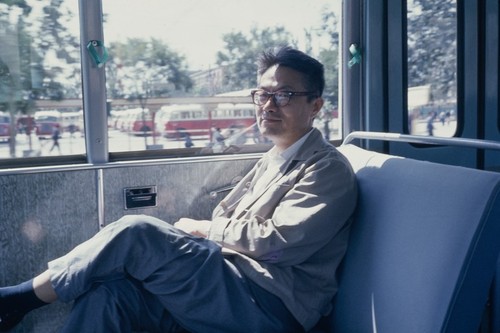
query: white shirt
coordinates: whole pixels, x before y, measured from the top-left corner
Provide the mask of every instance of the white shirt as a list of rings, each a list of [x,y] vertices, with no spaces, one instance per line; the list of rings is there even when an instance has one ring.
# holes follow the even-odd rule
[[[297,152],[302,145],[310,135],[311,131],[309,131],[293,144],[289,147],[280,153],[275,146],[269,150],[266,157],[268,161],[267,168],[259,179],[258,178],[255,184],[251,190],[253,195],[261,192],[275,177],[284,173],[284,167],[289,161]]]
[[[275,178],[283,175],[285,166],[290,159],[295,155],[312,131],[311,130],[289,147],[280,153],[275,146],[270,149],[264,157],[267,161],[267,163],[262,163],[268,167],[263,171],[257,171],[256,174],[257,179],[253,181],[254,185],[249,188],[247,193],[243,196],[235,209],[234,214],[237,216],[247,207],[249,203],[256,199],[256,196],[260,195]]]

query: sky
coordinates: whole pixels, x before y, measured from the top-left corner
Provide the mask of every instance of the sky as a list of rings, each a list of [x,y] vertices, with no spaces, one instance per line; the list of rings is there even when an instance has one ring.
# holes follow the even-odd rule
[[[222,34],[231,32],[248,31],[253,27],[264,28],[281,25],[293,34],[298,36],[299,44],[303,38],[304,27],[318,29],[321,22],[321,10],[325,5],[334,11],[340,0],[190,0],[102,0],[103,11],[108,22],[104,24],[105,42],[118,41],[123,41],[130,37],[137,37],[146,38],[151,36],[165,41],[170,48],[186,56],[191,68],[206,69],[215,63],[215,55],[217,51],[223,49]]]
[[[246,36],[253,26],[261,30],[283,25],[294,37],[300,47],[304,47],[305,29],[316,31],[321,30],[321,14],[323,9],[327,8],[339,13],[341,0],[180,0],[101,0],[105,18],[104,33],[105,44],[115,41],[124,41],[130,37],[146,38],[153,37],[164,41],[170,49],[179,53],[186,58],[190,69],[208,69],[214,67],[216,60],[216,52],[224,49],[222,35],[232,32],[243,32]],[[79,34],[78,11],[78,0],[65,0],[60,9],[61,13],[72,12],[74,17],[64,24],[76,38]],[[29,4],[34,7],[34,15],[43,15],[42,8],[48,1],[28,0]],[[71,15],[64,15],[65,19]],[[312,46],[318,48],[318,44]]]

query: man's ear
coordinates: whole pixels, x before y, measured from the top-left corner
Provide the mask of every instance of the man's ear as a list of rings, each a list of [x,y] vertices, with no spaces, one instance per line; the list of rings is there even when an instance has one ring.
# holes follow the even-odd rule
[[[321,97],[319,97],[314,100],[313,105],[312,116],[313,118],[316,117],[319,112],[324,104],[324,99]]]

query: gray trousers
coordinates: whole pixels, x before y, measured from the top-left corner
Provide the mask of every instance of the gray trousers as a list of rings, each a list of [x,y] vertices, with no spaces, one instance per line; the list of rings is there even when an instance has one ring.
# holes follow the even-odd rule
[[[273,332],[303,332],[302,328],[288,311],[280,299],[243,277],[229,259],[222,255],[218,243],[189,235],[158,219],[147,216],[127,216],[107,226],[92,238],[78,246],[66,255],[49,263],[52,284],[60,300],[64,302],[76,301],[63,331],[72,333],[83,332],[123,333],[135,331],[160,332],[194,332],[207,333],[240,332],[244,333]]]

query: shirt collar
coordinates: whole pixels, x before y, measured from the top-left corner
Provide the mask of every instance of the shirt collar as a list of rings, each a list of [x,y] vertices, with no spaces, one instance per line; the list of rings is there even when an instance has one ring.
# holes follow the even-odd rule
[[[282,165],[293,157],[298,151],[302,145],[312,133],[312,130],[310,130],[298,140],[289,147],[280,153],[277,150],[276,146],[273,146],[269,151],[268,156],[270,164],[275,165]]]

